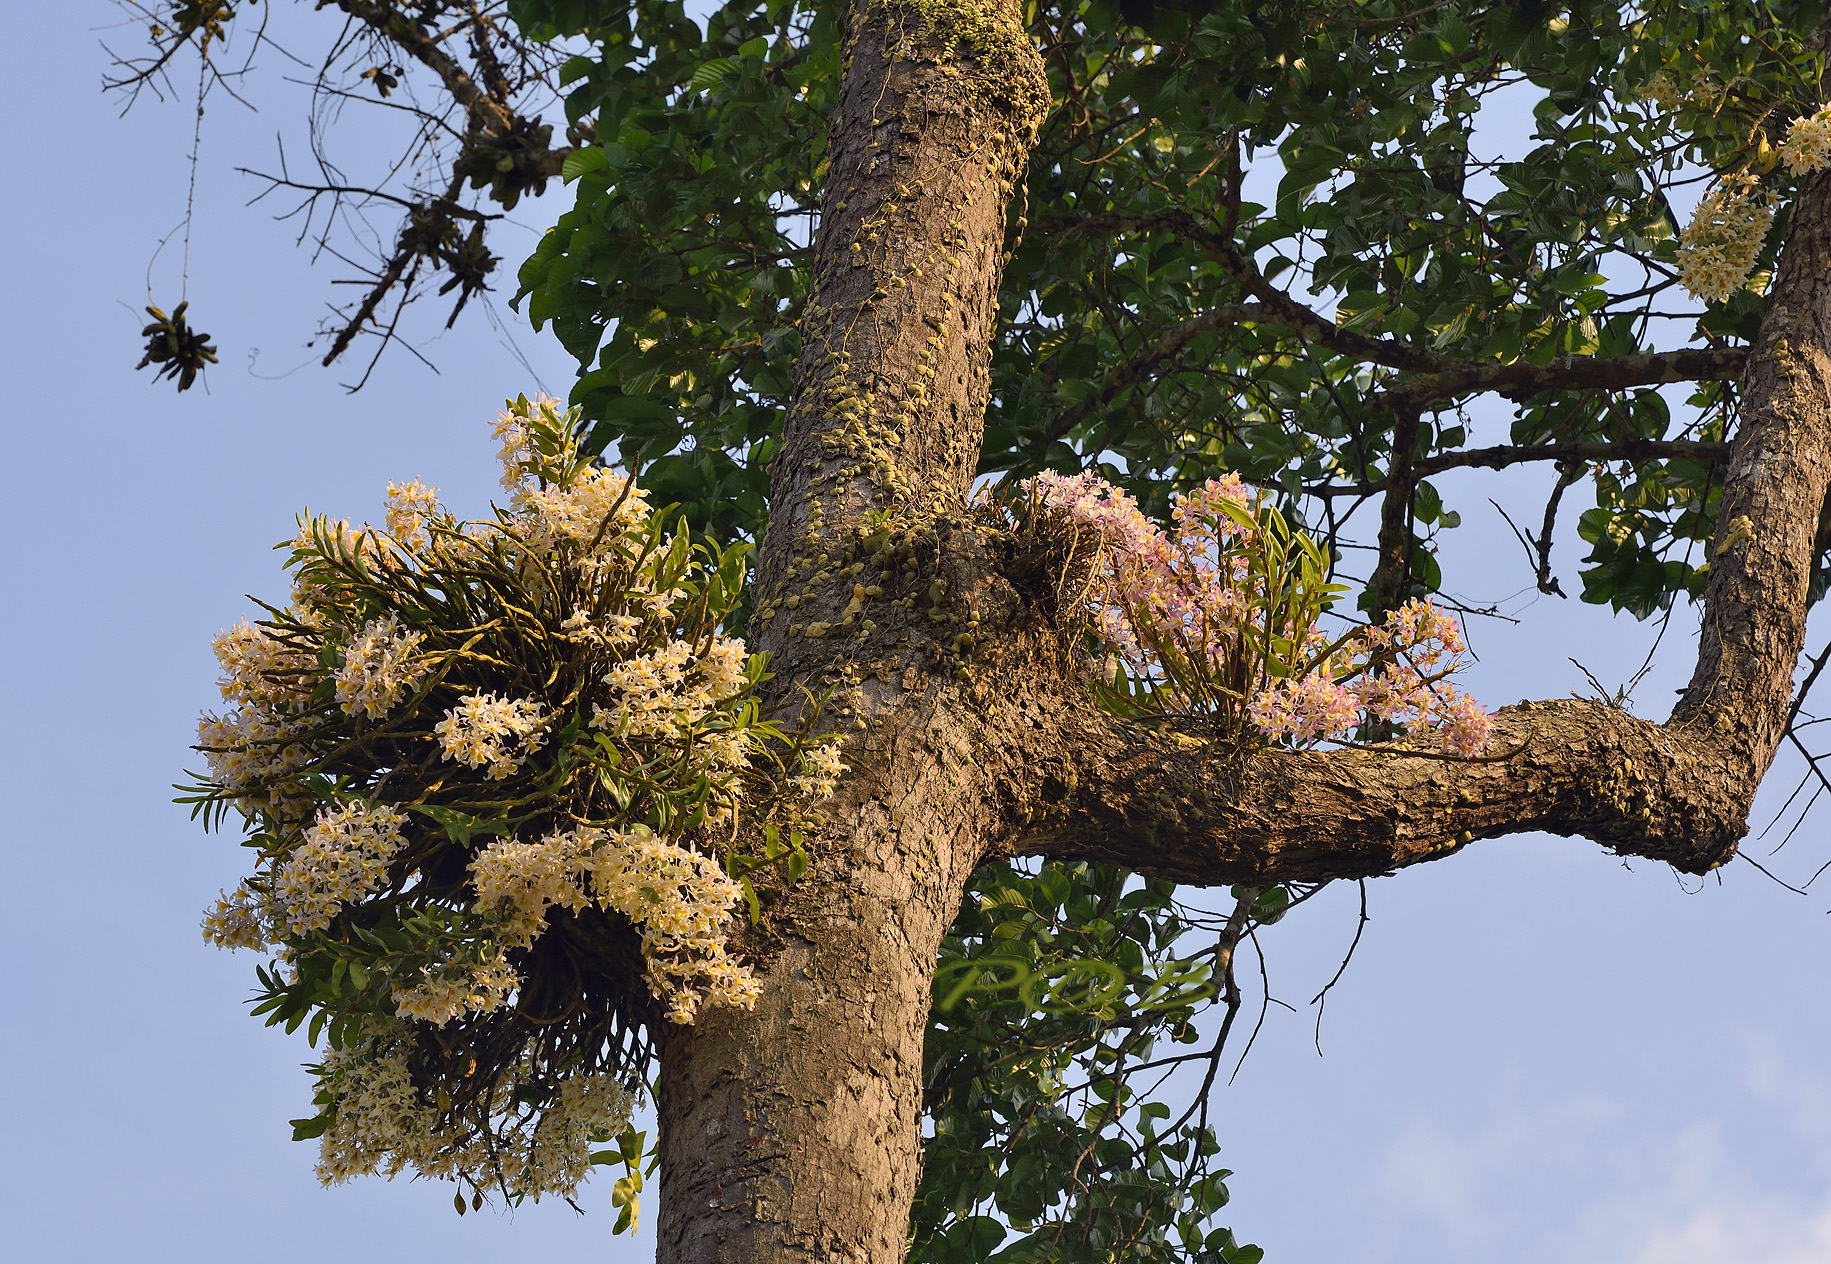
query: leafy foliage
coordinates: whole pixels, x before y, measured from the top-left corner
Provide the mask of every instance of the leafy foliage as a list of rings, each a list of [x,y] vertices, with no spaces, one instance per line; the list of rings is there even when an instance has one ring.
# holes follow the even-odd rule
[[[641,0],[624,10],[526,0],[515,7],[523,24],[561,23],[598,41],[598,58],[575,58],[564,67],[569,118],[594,117],[599,143],[572,156],[564,175],[577,185],[578,199],[523,267],[524,296],[536,327],[549,324],[583,368],[572,395],[599,424],[592,441],[601,447],[615,440],[632,460],[639,452],[650,487],[726,537],[756,533],[765,511],[763,468],[774,453],[799,341],[795,321],[807,289],[808,243],[824,170],[823,137],[839,78],[839,8],[814,9],[791,0],[719,10],[704,34],[680,4]]]
[[[1805,46],[1819,6],[1799,2],[1528,5],[1225,1],[1187,9],[1086,2],[1033,9],[1056,100],[1013,217],[983,470],[1079,469],[1095,461],[1160,512],[1169,492],[1230,468],[1299,496],[1330,541],[1347,529],[1362,485],[1379,485],[1391,466],[1395,401],[1433,413],[1410,456],[1455,458],[1471,441],[1459,368],[1631,355],[1662,347],[1688,321],[1711,347],[1746,342],[1763,307],[1751,290],[1708,312],[1685,306],[1676,284],[1677,195],[1700,171],[1760,170],[1783,192],[1773,156],[1786,121],[1815,107],[1818,57]],[[554,327],[585,368],[574,397],[598,423],[594,443],[619,443],[663,464],[663,490],[727,532],[754,532],[788,385],[820,167],[822,126],[837,91],[837,5],[729,3],[698,28],[677,4],[638,3],[619,10],[521,0],[519,16],[596,39],[601,54],[568,65],[571,117],[597,117],[602,144],[573,165],[578,201],[521,271],[529,315]],[[1604,537],[1636,537],[1625,561],[1618,541],[1590,557],[1584,596],[1643,614],[1698,584],[1685,550],[1713,526],[1709,468],[1633,460],[1595,485]],[[1706,388],[1699,418],[1676,426],[1656,388],[1530,391],[1518,399],[1513,444],[1724,435],[1730,395]],[[1530,106],[1536,131],[1526,152],[1495,158],[1478,116],[1491,101]],[[1457,517],[1422,490],[1412,518],[1420,589],[1440,582],[1421,539]]]
[[[1161,517],[1175,496],[1228,469],[1286,498],[1285,517],[1342,551],[1361,505],[1389,496],[1403,575],[1386,604],[1440,587],[1430,539],[1462,517],[1413,466],[1485,465],[1468,402],[1509,381],[1511,459],[1557,459],[1565,476],[1592,475],[1596,504],[1582,514],[1584,598],[1644,617],[1702,588],[1718,492],[1708,457],[1647,458],[1634,445],[1731,434],[1735,395],[1716,381],[1698,386],[1681,421],[1658,384],[1580,385],[1567,370],[1670,348],[1683,333],[1713,349],[1745,346],[1757,328],[1791,183],[1776,155],[1789,120],[1816,110],[1823,57],[1807,41],[1823,10],[1816,0],[1487,1],[1483,0],[1039,0],[1026,11],[1056,100],[1012,215],[982,472],[1100,469]],[[726,540],[756,535],[791,382],[830,117],[841,71],[841,6],[828,0],[733,0],[697,23],[680,3],[510,0],[525,36],[590,41],[559,73],[578,145],[563,162],[577,201],[522,268],[520,300],[581,362],[574,399],[592,420],[591,449],[642,457],[654,489]],[[945,953],[929,1053],[931,1133],[912,1259],[1258,1258],[1209,1221],[1226,1199],[1207,1121],[1178,1120],[1132,1074],[1157,1043],[1188,1038],[1199,996],[1161,989],[1187,965],[1175,945],[1190,923],[1170,892],[1094,869],[982,872]],[[1690,184],[1757,177],[1781,202],[1748,286],[1701,310],[1680,294],[1681,206]],[[1245,892],[1206,963],[1224,993],[1219,943],[1279,914],[1290,893]],[[1529,110],[1534,131],[1522,151],[1496,154],[1484,110]]]
[[[1218,1264],[1256,1264],[1262,1254],[1210,1220],[1227,1203],[1226,1170],[1211,1165],[1221,1146],[1199,1102],[1172,1121],[1172,1107],[1154,1094],[1168,1063],[1216,1061],[1221,1042],[1206,1045],[1195,1015],[1228,984],[1232,948],[1249,923],[1257,892],[1246,893],[1239,914],[1218,926],[1215,942],[1202,951],[1179,956],[1179,943],[1207,920],[1178,906],[1171,883],[1142,883],[1112,869],[1046,864],[1029,874],[998,864],[976,873],[962,911],[942,949],[926,1058],[926,1095],[931,1127],[915,1209],[910,1260],[939,1264],[1113,1259],[1151,1261],[1193,1258]]]

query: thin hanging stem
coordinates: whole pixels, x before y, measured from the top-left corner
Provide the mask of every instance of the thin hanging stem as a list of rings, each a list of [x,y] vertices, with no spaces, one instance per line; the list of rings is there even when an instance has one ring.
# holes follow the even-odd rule
[[[195,193],[199,163],[202,125],[205,109],[205,100],[209,84],[208,75],[209,63],[207,57],[200,57],[197,99],[184,224],[184,238],[181,271],[181,302],[188,300],[188,275]]]

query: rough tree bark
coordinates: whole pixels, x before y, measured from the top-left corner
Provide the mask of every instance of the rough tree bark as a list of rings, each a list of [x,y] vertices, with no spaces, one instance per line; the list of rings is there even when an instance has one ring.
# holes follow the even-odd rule
[[[917,1174],[923,1039],[929,1007],[929,973],[966,881],[1004,817],[996,790],[984,777],[955,778],[950,769],[973,761],[974,734],[957,672],[956,625],[897,605],[860,545],[895,526],[920,528],[923,541],[922,609],[950,609],[974,551],[959,522],[978,458],[1009,199],[1048,102],[1043,68],[1011,0],[980,8],[971,0],[888,6],[866,1],[849,15],[847,67],[829,141],[830,166],[794,402],[772,480],[771,521],[760,564],[757,624],[783,688],[836,689],[829,712],[869,733],[849,757],[856,776],[829,809],[810,874],[773,928],[782,937],[754,1013],[719,1012],[668,1034],[662,1053],[662,1259],[678,1261],[901,1260]]]
[[[1011,194],[1047,106],[1046,81],[1014,0],[859,0],[853,7],[795,404],[775,467],[755,626],[783,691],[826,694],[852,770],[813,841],[814,866],[751,945],[767,982],[755,1012],[716,1011],[664,1038],[661,1087],[663,1187],[659,1253],[670,1264],[823,1260],[889,1264],[901,1260],[918,1163],[922,1044],[934,958],[970,872],[987,859],[1018,854],[1096,860],[1196,884],[1373,876],[1452,853],[1476,839],[1532,830],[1584,835],[1613,850],[1703,873],[1733,856],[1755,792],[1784,729],[1804,626],[1814,533],[1831,475],[1831,186],[1814,178],[1801,191],[1765,325],[1745,368],[1742,424],[1728,469],[1696,676],[1670,722],[1656,725],[1594,701],[1522,703],[1499,714],[1494,756],[1465,762],[1394,751],[1248,752],[1114,719],[1087,703],[1046,574],[967,504],[988,393],[987,368]]]

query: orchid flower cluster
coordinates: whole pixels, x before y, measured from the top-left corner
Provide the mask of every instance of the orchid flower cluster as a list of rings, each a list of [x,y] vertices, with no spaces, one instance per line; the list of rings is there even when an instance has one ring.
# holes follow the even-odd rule
[[[587,1171],[591,1144],[627,1126],[640,1065],[637,1031],[653,1016],[690,1024],[704,1005],[752,1006],[759,981],[726,947],[731,915],[747,895],[719,855],[770,796],[830,794],[843,768],[836,747],[788,736],[762,718],[752,694],[765,664],[721,630],[742,591],[743,551],[696,544],[683,528],[669,531],[633,479],[592,462],[577,446],[578,417],[550,400],[514,400],[495,425],[510,503],[487,522],[458,522],[424,484],[390,485],[385,530],[306,516],[289,547],[293,600],[215,638],[225,710],[201,718],[198,746],[210,768],[185,798],[214,826],[233,808],[245,820],[254,871],[205,915],[205,936],[222,947],[273,951],[256,1012],[329,1040],[312,1119],[297,1123],[297,1136],[321,1136],[323,1180],[407,1169],[525,1196],[569,1195]],[[578,959],[597,953],[611,984],[582,984]]]
[[[1331,640],[1318,622],[1344,587],[1327,581],[1327,561],[1318,546],[1232,474],[1210,480],[1175,500],[1170,531],[1147,518],[1130,495],[1090,471],[1070,477],[1047,471],[1029,482],[1029,492],[1044,509],[1065,515],[1099,542],[1085,595],[1099,636],[1112,652],[1095,693],[1114,709],[1199,719],[1224,732],[1255,732],[1264,739],[1293,746],[1345,741],[1370,727],[1402,732],[1406,740],[1461,757],[1481,755],[1491,738],[1491,715],[1450,681],[1464,648],[1456,622],[1428,601],[1410,600],[1375,626],[1355,626]]]
[[[1824,170],[1831,165],[1831,104],[1823,104],[1811,115],[1794,119],[1790,124],[1787,136],[1779,147],[1778,156],[1792,175],[1797,176]]]
[[[1694,297],[1713,303],[1725,301],[1748,283],[1773,221],[1777,195],[1759,192],[1759,177],[1747,172],[1722,178],[1703,196],[1679,239],[1679,280]],[[1795,178],[1831,168],[1831,103],[1807,116],[1795,118],[1774,156]]]
[[[415,1084],[411,1068],[417,1051],[411,1022],[382,1020],[365,1025],[361,1039],[330,1051],[320,1069],[320,1101],[337,1106],[337,1120],[322,1136],[318,1175],[327,1185],[378,1172],[391,1178],[407,1170],[428,1178],[475,1182],[476,1174],[495,1171],[510,1188],[538,1197],[544,1192],[568,1196],[589,1176],[593,1143],[625,1132],[637,1098],[614,1074],[578,1074],[560,1080],[543,1111],[512,1114],[491,1133],[448,1128],[436,1103]]]
[[[1707,302],[1723,302],[1745,286],[1755,266],[1774,217],[1773,197],[1759,194],[1754,179],[1724,181],[1704,195],[1679,240],[1679,278],[1688,293]]]

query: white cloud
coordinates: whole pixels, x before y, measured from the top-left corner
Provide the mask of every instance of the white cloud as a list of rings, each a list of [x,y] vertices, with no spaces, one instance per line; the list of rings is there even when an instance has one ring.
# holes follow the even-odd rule
[[[1818,1070],[1794,1060],[1772,1039],[1752,1036],[1745,1040],[1742,1086],[1752,1108],[1740,1121],[1770,1135],[1770,1153],[1755,1156],[1720,1154],[1708,1175],[1715,1186],[1659,1222],[1644,1227],[1635,1248],[1622,1257],[1630,1264],[1702,1264],[1733,1260],[1735,1264],[1824,1264],[1831,1259],[1831,1190],[1823,1181],[1831,1166],[1831,1082]],[[1774,1159],[1784,1145],[1784,1162],[1800,1179],[1791,1191],[1775,1191],[1751,1171],[1751,1158]]]
[[[1718,1203],[1699,1208],[1678,1226],[1652,1228],[1637,1251],[1626,1258],[1633,1264],[1822,1264],[1831,1260],[1831,1201],[1815,1209],[1786,1206],[1772,1202]]]
[[[1530,1231],[1544,1205],[1537,1196],[1547,1187],[1592,1178],[1598,1140],[1619,1123],[1620,1109],[1603,1097],[1586,1094],[1545,1109],[1529,1109],[1503,1097],[1480,1129],[1458,1135],[1435,1119],[1416,1119],[1387,1147],[1377,1185],[1390,1215],[1412,1224],[1398,1236],[1401,1241],[1421,1231],[1439,1236],[1451,1258],[1495,1257],[1504,1244]]]
[[[1361,1242],[1353,1258],[1374,1263],[1480,1259],[1491,1264],[1591,1264],[1599,1259],[1631,1264],[1831,1264],[1831,1080],[1756,1038],[1746,1040],[1740,1077],[1705,1096],[1713,1109],[1688,1115],[1680,1109],[1649,1117],[1645,1107],[1587,1092],[1551,1102],[1518,1093],[1503,1079],[1479,1117],[1421,1113],[1392,1138],[1362,1190],[1378,1230]]]
[[[1820,1069],[1797,1061],[1771,1035],[1745,1035],[1742,1086],[1749,1096],[1792,1134],[1806,1140],[1822,1163],[1831,1163],[1831,1082]]]

